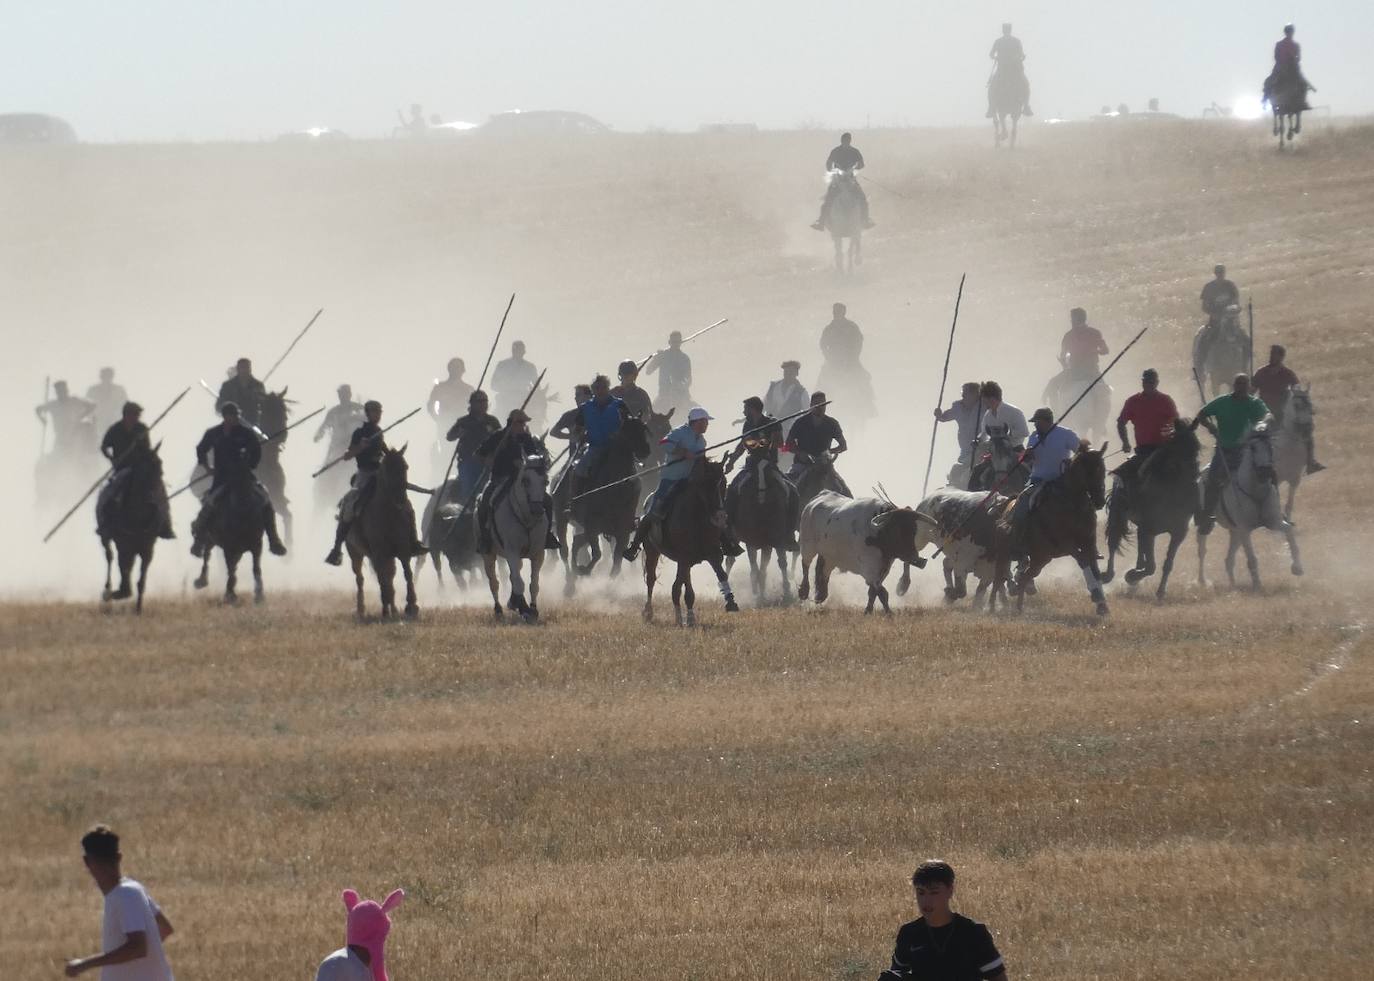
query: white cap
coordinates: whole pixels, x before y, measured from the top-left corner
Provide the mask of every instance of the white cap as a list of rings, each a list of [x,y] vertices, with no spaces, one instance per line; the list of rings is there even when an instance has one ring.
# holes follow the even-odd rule
[[[687,418],[688,422],[692,422],[704,420],[713,420],[713,418],[706,409],[700,406],[697,406],[690,409]]]

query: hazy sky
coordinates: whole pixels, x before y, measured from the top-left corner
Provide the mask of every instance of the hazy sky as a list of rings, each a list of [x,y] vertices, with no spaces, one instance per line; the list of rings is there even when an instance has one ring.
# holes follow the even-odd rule
[[[312,125],[331,125],[362,137],[389,132],[397,109],[416,101],[447,119],[477,120],[511,107],[576,109],[590,113],[620,129],[691,128],[710,121],[751,121],[767,127],[981,123],[987,49],[1007,18],[1026,45],[1035,108],[1042,115],[1082,116],[1119,101],[1139,109],[1154,95],[1165,109],[1193,116],[1212,101],[1254,100],[1285,19],[1295,19],[1310,79],[1321,89],[1314,102],[1350,114],[1372,108],[1367,46],[1374,35],[1374,4],[1361,0],[1303,4],[1248,0],[1186,0],[927,3],[899,0],[847,3],[806,0],[695,0],[671,5],[650,0],[501,0],[479,3],[430,0],[0,0],[0,111],[44,111],[62,115],[88,140],[257,139]]]

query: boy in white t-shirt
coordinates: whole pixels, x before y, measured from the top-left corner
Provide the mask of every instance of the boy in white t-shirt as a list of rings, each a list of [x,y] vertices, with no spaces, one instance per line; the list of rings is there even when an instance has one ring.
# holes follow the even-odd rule
[[[102,941],[104,953],[68,961],[65,970],[67,977],[75,977],[91,969],[99,968],[101,981],[172,981],[172,974],[163,950],[163,941],[174,931],[171,924],[140,883],[122,876],[118,835],[105,825],[97,825],[81,838],[85,866],[104,895]]]

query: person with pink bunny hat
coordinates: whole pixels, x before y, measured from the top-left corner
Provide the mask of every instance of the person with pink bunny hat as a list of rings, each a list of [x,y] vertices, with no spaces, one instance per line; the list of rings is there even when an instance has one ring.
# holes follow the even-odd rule
[[[384,945],[391,928],[390,912],[404,900],[404,890],[396,889],[380,904],[372,900],[360,900],[358,892],[347,888],[341,895],[347,912],[346,945],[324,959],[317,970],[316,981],[388,981],[384,960]]]

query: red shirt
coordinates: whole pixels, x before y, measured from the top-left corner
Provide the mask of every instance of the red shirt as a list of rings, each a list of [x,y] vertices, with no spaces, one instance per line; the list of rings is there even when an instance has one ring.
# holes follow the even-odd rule
[[[1252,382],[1261,399],[1271,411],[1283,405],[1287,391],[1299,381],[1298,376],[1285,365],[1266,364],[1255,372]]]
[[[1290,37],[1284,37],[1275,44],[1274,57],[1276,65],[1284,65],[1288,63],[1297,64],[1300,59],[1300,45]]]
[[[1129,397],[1122,408],[1118,421],[1133,423],[1137,446],[1160,446],[1168,440],[1168,432],[1179,415],[1171,397],[1157,390],[1152,392],[1141,391]]]
[[[1106,345],[1102,334],[1095,327],[1085,326],[1071,329],[1064,337],[1061,344],[1061,351],[1069,355],[1069,366],[1073,368],[1096,367],[1100,354],[1106,353]]]

